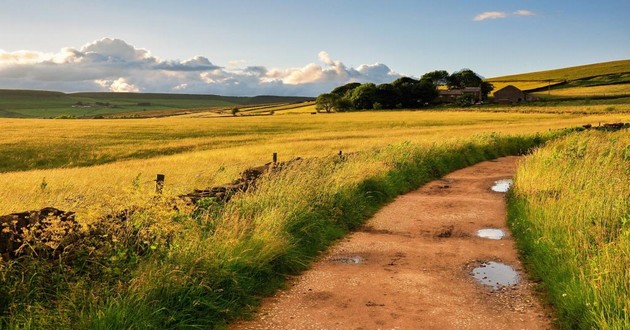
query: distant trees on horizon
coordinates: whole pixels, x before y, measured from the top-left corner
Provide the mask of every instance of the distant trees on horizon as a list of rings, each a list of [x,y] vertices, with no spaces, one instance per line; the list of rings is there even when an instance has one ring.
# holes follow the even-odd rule
[[[335,88],[329,93],[320,94],[316,100],[316,108],[318,112],[322,111],[329,112],[342,112],[355,110],[417,108],[435,103],[439,95],[438,86],[445,86],[449,89],[462,89],[466,87],[480,87],[483,99],[487,98],[488,93],[493,90],[493,86],[471,70],[465,69],[449,74],[444,70],[437,70],[424,74],[419,80],[408,77],[401,77],[390,83],[380,84],[352,82]]]

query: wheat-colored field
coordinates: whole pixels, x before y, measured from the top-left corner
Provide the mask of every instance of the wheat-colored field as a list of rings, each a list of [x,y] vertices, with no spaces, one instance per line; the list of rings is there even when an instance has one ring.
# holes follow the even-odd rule
[[[579,97],[602,96],[630,96],[630,84],[614,84],[612,85],[595,86],[581,87],[575,87],[558,89],[554,89],[549,92],[542,92],[534,93],[534,95],[546,96],[548,95],[558,97]]]
[[[281,161],[296,157],[316,157],[336,154],[340,149],[347,153],[408,141],[426,145],[494,132],[508,134],[522,134],[600,122],[629,121],[630,114],[575,116],[567,114],[531,114],[509,113],[400,111],[392,113],[384,112],[363,112],[359,113],[226,118],[168,118],[141,120],[0,120],[0,147],[5,151],[4,172],[0,174],[0,214],[51,206],[79,212],[80,216],[98,215],[125,207],[147,197],[145,193],[153,189],[156,174],[166,174],[166,195],[171,196],[231,181],[245,168],[270,162],[272,152],[278,152]],[[41,168],[53,163],[55,168]]]
[[[303,270],[312,258],[387,201],[449,171],[492,157],[521,153],[561,134],[554,130],[591,123],[630,122],[630,114],[617,111],[579,115],[566,111],[561,113],[515,112],[508,107],[495,112],[464,109],[457,111],[382,111],[324,114],[305,114],[200,118],[175,117],[130,120],[0,120],[0,170],[0,214],[51,206],[77,212],[78,236],[53,236],[56,255],[40,246],[52,246],[33,235],[23,247],[27,253],[18,260],[0,260],[0,297],[7,302],[1,305],[0,328],[18,329],[59,328],[98,329],[121,328],[217,328],[251,310],[260,297],[279,287],[284,276]],[[174,201],[176,195],[234,180],[242,170],[271,161],[272,152],[278,152],[280,161],[298,157],[307,158],[284,171],[263,177],[254,190],[237,194],[226,205],[208,198],[195,207]],[[154,177],[159,173],[167,175],[163,198],[156,197]],[[137,210],[126,219],[103,218],[125,209]],[[335,155],[341,150],[350,156],[344,161]],[[59,234],[53,225],[43,234]],[[53,259],[41,258],[38,253],[53,255]]]
[[[519,166],[512,201],[511,223],[524,255],[533,273],[541,279],[548,296],[555,307],[563,328],[582,329],[628,329],[630,325],[630,275],[629,271],[630,255],[630,136],[626,130],[612,133],[588,132],[570,135],[536,151]]]

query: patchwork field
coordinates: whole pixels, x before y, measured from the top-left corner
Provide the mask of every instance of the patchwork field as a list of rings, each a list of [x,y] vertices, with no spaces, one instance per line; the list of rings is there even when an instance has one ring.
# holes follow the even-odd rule
[[[400,111],[392,113],[362,113],[251,117],[205,118],[167,118],[144,120],[4,120],[0,121],[0,143],[4,156],[0,164],[0,194],[4,202],[0,207],[0,214],[47,206],[54,206],[78,211],[95,208],[105,196],[111,195],[110,200],[119,200],[114,206],[129,203],[128,197],[122,197],[135,184],[139,183],[148,190],[157,173],[165,174],[167,179],[167,192],[174,195],[211,185],[231,181],[243,169],[270,161],[272,152],[278,152],[281,159],[333,155],[339,151],[350,152],[375,148],[406,141],[427,145],[439,142],[456,141],[480,134],[526,134],[592,123],[624,121],[630,120],[629,114],[612,114],[581,116],[566,114],[535,114],[479,112],[436,112]],[[39,189],[44,181],[47,189]]]
[[[495,86],[495,91],[509,85],[515,86],[522,90],[536,92],[538,97],[571,97],[627,95],[628,91],[627,86],[630,81],[630,60],[623,60],[558,69],[491,78],[486,79]]]
[[[250,107],[258,105],[283,104],[313,100],[308,97],[283,97],[273,96],[235,97],[212,95],[165,94],[137,93],[67,93],[44,91],[18,90],[0,90],[0,117],[11,118],[50,118],[65,117],[88,118],[107,116],[108,117],[148,117],[170,115],[174,113],[194,112],[212,109],[216,112],[223,111],[227,113],[234,107]]]
[[[630,103],[627,97],[610,99],[560,100],[513,106],[493,106],[423,110],[387,110],[313,115],[313,103],[241,105],[209,110],[205,108],[176,116],[136,119],[0,119],[0,215],[52,206],[75,214],[76,227],[67,228],[69,222],[58,220],[26,232],[19,249],[3,253],[0,265],[0,329],[74,328],[85,329],[218,328],[253,311],[261,298],[281,286],[286,275],[303,271],[318,253],[359,225],[386,202],[450,171],[499,156],[521,154],[569,134],[577,134],[575,128],[587,124],[630,122]],[[287,165],[281,172],[266,173],[250,190],[233,193],[228,201],[204,197],[195,206],[178,198],[183,193],[233,182],[243,170],[270,162],[275,151],[282,162],[301,156],[304,160]],[[578,141],[578,147],[555,153],[572,165],[582,156],[590,156],[588,143]],[[624,131],[605,137],[616,141],[614,167],[623,163],[628,149]],[[587,319],[607,325],[621,312],[594,309]],[[608,159],[605,152],[585,164],[594,169]],[[162,195],[155,193],[157,173],[166,177]],[[591,299],[593,294],[574,285],[570,289]],[[625,291],[609,290],[614,299],[626,299]],[[2,239],[11,233],[11,222],[5,222]],[[521,172],[518,182],[536,182]],[[538,221],[523,210],[523,221]],[[614,229],[627,227],[626,222],[612,222]],[[600,283],[598,278],[585,277],[587,283]],[[533,156],[538,163],[544,154],[541,150]],[[521,198],[529,198],[530,192],[523,187]],[[591,230],[606,230],[606,223]],[[596,295],[597,303],[609,301]]]

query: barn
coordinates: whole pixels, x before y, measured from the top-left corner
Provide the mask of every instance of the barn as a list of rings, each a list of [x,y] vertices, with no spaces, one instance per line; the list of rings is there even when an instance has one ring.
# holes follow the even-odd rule
[[[527,95],[523,91],[513,85],[509,85],[505,87],[498,90],[494,92],[494,103],[518,103],[523,102],[527,100]]]

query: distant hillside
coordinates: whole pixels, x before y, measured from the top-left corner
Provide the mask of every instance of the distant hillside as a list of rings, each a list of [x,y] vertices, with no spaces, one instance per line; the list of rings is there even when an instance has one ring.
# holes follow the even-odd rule
[[[314,100],[310,97],[293,97],[271,96],[237,97],[214,95],[180,94],[138,93],[66,93],[47,91],[19,90],[0,90],[0,117],[22,118],[77,117],[90,117],[132,113],[136,116],[141,116],[142,112],[153,112],[158,111],[166,116],[170,110],[176,111],[246,106],[265,104],[294,103]]]
[[[530,92],[545,91],[551,86],[550,95],[563,96],[607,95],[624,95],[630,93],[630,60],[616,61],[592,64],[544,71],[497,77],[486,79],[495,86],[495,91],[509,85],[513,85],[519,88]],[[559,91],[562,89],[572,89],[569,91]],[[610,88],[602,87],[603,86],[610,86]],[[600,86],[597,88],[592,88],[596,86]]]

